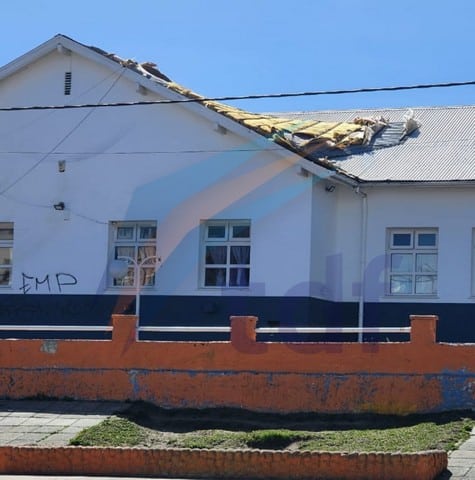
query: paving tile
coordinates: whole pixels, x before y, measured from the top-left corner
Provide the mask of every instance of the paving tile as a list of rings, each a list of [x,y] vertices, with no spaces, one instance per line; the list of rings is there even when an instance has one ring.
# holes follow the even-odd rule
[[[90,419],[91,418],[81,418],[76,420],[72,425],[75,426],[85,428],[96,425],[100,423],[107,418],[109,417],[105,416],[101,416],[103,417]]]
[[[53,418],[57,416],[58,415],[57,413],[45,412],[35,412],[33,415],[34,418],[44,418],[48,419],[49,418]]]
[[[17,416],[13,417],[12,416],[8,416],[6,417],[2,417],[0,420],[0,426],[8,426],[17,425],[21,424],[29,418],[30,417],[21,417]]]
[[[12,433],[8,432],[10,433],[0,433],[0,445],[6,445],[10,444],[11,441],[19,437],[21,435],[17,433]]]
[[[54,419],[49,421],[48,421],[47,425],[53,426],[68,426],[73,424],[77,420],[74,418],[68,418],[58,417]]]
[[[463,445],[463,447],[458,450],[453,451],[450,455],[449,459],[458,459],[463,458],[468,459],[475,460],[475,450],[466,450]]]
[[[45,434],[37,433],[31,433],[23,435],[22,435],[14,439],[11,443],[11,444],[20,445],[35,445],[45,437]]]
[[[38,433],[49,434],[55,433],[61,430],[63,427],[55,425],[40,425],[36,426],[33,426],[28,430],[34,433]]]
[[[22,422],[23,427],[24,426],[39,426],[44,424],[45,423],[45,419],[43,418],[31,417],[26,419]],[[49,423],[48,419],[47,422]]]
[[[59,433],[58,434],[54,434],[46,437],[37,443],[37,445],[44,446],[64,446],[68,445],[70,440],[73,437],[70,435],[66,435]]]

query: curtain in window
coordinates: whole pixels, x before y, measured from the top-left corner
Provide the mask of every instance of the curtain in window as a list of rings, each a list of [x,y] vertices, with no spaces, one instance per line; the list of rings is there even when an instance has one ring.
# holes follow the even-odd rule
[[[226,247],[222,246],[208,246],[206,249],[206,264],[220,264],[222,265],[227,263],[227,251]]]
[[[250,246],[231,246],[231,264],[241,264],[248,265],[250,262]],[[236,268],[236,286],[248,286],[247,268]]]

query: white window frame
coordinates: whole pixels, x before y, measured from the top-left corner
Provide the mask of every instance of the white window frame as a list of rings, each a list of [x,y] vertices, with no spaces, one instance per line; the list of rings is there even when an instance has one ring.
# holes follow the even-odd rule
[[[158,255],[157,242],[158,230],[156,221],[110,221],[109,261],[122,260],[127,261],[129,268],[128,273],[121,279],[114,278],[109,274],[108,284],[109,288],[128,289],[153,289],[156,285],[156,271],[159,260]],[[154,237],[148,238],[141,238],[142,229],[150,228],[155,229]],[[115,249],[120,247],[129,248],[133,248],[133,256],[122,255]],[[128,237],[120,238],[119,231],[121,228],[126,229],[132,229],[132,235],[129,239]],[[145,247],[150,247],[154,249],[151,256],[147,252],[143,253]],[[141,280],[140,286],[136,284],[139,277]],[[130,275],[133,275],[133,282],[130,282]],[[139,256],[142,251],[142,257]]]
[[[8,248],[10,251],[9,258],[9,262],[4,263],[2,256],[0,256],[0,270],[5,271],[9,271],[8,283],[0,283],[0,288],[10,288],[12,284],[13,268],[13,253],[14,231],[14,226],[13,222],[0,222],[0,230],[12,230],[12,234],[11,238],[5,239],[0,239],[0,248]]]
[[[388,228],[387,233],[387,295],[394,297],[403,296],[417,297],[426,296],[437,296],[438,268],[438,255],[439,233],[437,228]],[[430,272],[418,270],[417,263],[418,255],[427,254],[436,256],[436,270]],[[407,270],[393,270],[392,261],[392,254],[403,254],[411,257],[410,266]],[[392,281],[398,277],[411,277],[411,291],[396,292],[392,288]],[[432,281],[434,285],[430,292],[417,292],[418,281],[418,277],[432,277]],[[419,245],[419,234],[435,234],[435,245]],[[395,245],[394,240],[394,234],[410,234],[410,245]]]
[[[212,289],[249,289],[251,273],[251,240],[252,232],[250,220],[207,220],[201,222],[201,238],[200,261],[200,278],[199,283],[201,288]],[[226,247],[226,260],[222,263],[207,263],[207,247],[212,247],[217,246]],[[232,263],[231,256],[231,251],[232,247],[249,247],[249,263]],[[224,281],[218,285],[207,284],[207,270],[212,270],[217,269],[225,272]],[[232,284],[232,271],[242,270],[235,275],[245,275],[243,271],[248,270],[248,280],[244,278],[244,283],[238,284]],[[249,237],[235,237],[233,234],[233,227],[249,227]],[[224,228],[224,235],[221,237],[213,237],[209,236],[209,227],[219,227]]]

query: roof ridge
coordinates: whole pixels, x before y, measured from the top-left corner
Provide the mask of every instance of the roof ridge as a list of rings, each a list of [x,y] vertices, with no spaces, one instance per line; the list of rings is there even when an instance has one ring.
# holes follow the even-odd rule
[[[412,110],[416,111],[425,110],[439,110],[462,109],[471,109],[475,108],[475,105],[450,105],[446,106],[416,106],[394,107],[383,107],[352,109],[341,109],[310,110],[269,112],[261,112],[262,114],[267,115],[281,116],[282,115],[295,115],[300,114],[305,115],[317,113],[319,114],[334,113],[355,113],[381,111],[403,111]]]

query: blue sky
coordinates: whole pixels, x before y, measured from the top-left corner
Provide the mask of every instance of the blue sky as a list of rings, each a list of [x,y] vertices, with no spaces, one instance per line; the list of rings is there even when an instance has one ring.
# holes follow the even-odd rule
[[[172,79],[206,96],[240,95],[341,89],[475,80],[475,64],[473,60],[475,4],[472,0],[400,0],[396,2],[369,0],[200,0],[60,0],[6,0],[2,2],[0,65],[7,63],[58,33],[63,33],[87,45],[94,45],[124,57],[153,62]],[[385,93],[228,102],[251,111],[285,111],[410,106],[475,104],[475,86]]]

